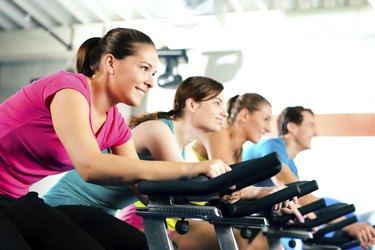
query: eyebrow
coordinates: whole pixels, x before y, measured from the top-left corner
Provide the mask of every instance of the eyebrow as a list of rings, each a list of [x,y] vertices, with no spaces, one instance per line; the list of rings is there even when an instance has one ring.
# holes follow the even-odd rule
[[[139,63],[143,63],[146,64],[151,68],[153,68],[153,65],[150,63],[146,61],[142,61]]]
[[[211,100],[217,100],[221,102],[222,103],[225,101],[223,99],[218,97],[215,97]]]
[[[153,69],[154,68],[153,65],[146,61],[142,61],[140,62],[148,65],[150,69]],[[152,73],[155,74],[157,73],[157,70],[156,70]]]

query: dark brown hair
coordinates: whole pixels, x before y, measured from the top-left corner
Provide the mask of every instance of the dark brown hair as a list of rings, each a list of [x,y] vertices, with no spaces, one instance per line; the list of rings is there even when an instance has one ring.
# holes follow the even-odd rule
[[[280,136],[288,133],[287,124],[290,122],[294,123],[298,125],[301,125],[303,121],[303,116],[301,112],[306,111],[314,115],[313,111],[310,109],[305,108],[302,106],[296,106],[292,107],[288,107],[284,109],[281,113],[278,118],[277,124],[278,126],[278,133]]]
[[[168,112],[163,112],[147,113],[139,115],[132,116],[128,127],[133,128],[139,124],[148,120],[154,120],[162,118],[174,119],[182,116],[185,105],[187,99],[191,98],[198,102],[206,101],[216,97],[222,92],[224,88],[222,84],[210,78],[201,76],[194,76],[188,78],[181,82],[176,91],[174,99],[173,109]]]
[[[141,44],[149,44],[155,47],[153,42],[150,37],[140,31],[134,29],[122,28],[116,28],[107,32],[107,33],[103,38],[97,37],[90,38],[85,41],[79,48],[76,54],[76,71],[85,75],[85,76],[92,77],[97,69],[98,70],[102,56],[106,54],[111,54],[117,59],[122,59],[128,56],[134,55],[136,52],[136,45]]]

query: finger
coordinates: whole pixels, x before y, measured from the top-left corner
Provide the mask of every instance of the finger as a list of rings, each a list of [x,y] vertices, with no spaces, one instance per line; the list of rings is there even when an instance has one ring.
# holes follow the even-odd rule
[[[225,195],[221,198],[224,200],[226,200],[226,201],[231,199],[230,195]]]
[[[280,210],[280,204],[278,203],[273,206],[274,207],[274,211]]]
[[[292,201],[296,204],[298,204],[298,197],[294,196],[296,197],[293,197]]]
[[[363,241],[365,242],[369,242],[371,237],[368,230],[367,229],[366,227],[363,233],[362,232]]]
[[[236,191],[230,194],[233,196],[236,196],[241,197],[241,192],[240,191]],[[233,187],[233,186],[232,185],[232,187]],[[230,188],[231,190],[231,187]]]
[[[282,207],[285,208],[289,207],[289,201],[283,201],[282,203]]]
[[[366,241],[365,243],[361,244],[361,247],[364,249],[371,249],[372,247],[372,245],[367,243]]]
[[[362,234],[359,234],[358,237],[359,242],[360,240],[360,245],[364,245],[366,243],[364,239]]]
[[[232,170],[230,166],[224,163],[223,162],[224,171],[227,172]]]
[[[292,210],[294,211],[294,214],[298,221],[302,223],[306,222],[305,221],[304,218],[300,212],[296,209]]]
[[[277,211],[281,209],[280,203],[274,205],[274,210]]]
[[[276,205],[273,205],[273,211],[277,211],[279,208],[278,209],[278,204],[274,204]]]

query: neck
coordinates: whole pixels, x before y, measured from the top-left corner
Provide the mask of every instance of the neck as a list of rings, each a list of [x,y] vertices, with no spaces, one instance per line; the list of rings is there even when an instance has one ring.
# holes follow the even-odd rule
[[[230,140],[231,151],[234,152],[240,149],[246,141],[246,139],[242,132],[242,131],[239,127],[235,126],[231,126],[223,129],[226,130],[229,136]]]
[[[298,145],[293,138],[287,135],[285,135],[282,137],[286,145],[286,148],[289,160],[290,159],[294,159],[298,154],[298,153],[302,151],[299,147]]]
[[[182,118],[180,119],[173,120],[175,137],[178,144],[181,148],[185,146],[190,143],[204,134],[204,131],[201,130],[194,127],[191,122],[187,122]]]
[[[106,98],[105,92],[100,82],[95,75],[92,77],[87,77],[87,80],[90,91],[91,103],[92,109],[96,112],[100,114],[106,114],[106,113],[109,109],[113,105],[108,102],[108,98]]]

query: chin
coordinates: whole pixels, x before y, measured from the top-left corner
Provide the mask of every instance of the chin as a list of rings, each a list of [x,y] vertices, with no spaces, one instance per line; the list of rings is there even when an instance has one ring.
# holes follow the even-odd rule
[[[139,101],[134,100],[130,100],[130,101],[123,103],[129,106],[135,107],[140,105],[141,103],[140,99]]]
[[[141,103],[142,102],[136,102],[135,104],[134,102],[132,106],[135,107],[139,106]]]
[[[224,124],[221,124],[216,127],[216,131],[220,131],[224,126]]]
[[[206,127],[205,132],[205,133],[216,132],[220,131],[221,129],[221,127],[217,126],[213,126],[211,127]]]
[[[144,98],[135,98],[130,101],[133,103],[133,106],[139,106],[141,103],[143,99]]]

